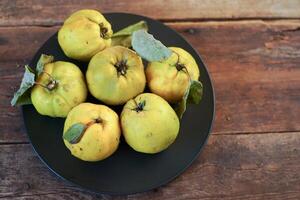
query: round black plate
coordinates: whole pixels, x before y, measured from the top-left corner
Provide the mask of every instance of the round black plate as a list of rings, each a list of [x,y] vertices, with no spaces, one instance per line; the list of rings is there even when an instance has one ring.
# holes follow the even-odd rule
[[[160,186],[172,180],[184,171],[193,161],[197,156],[205,143],[209,135],[214,117],[214,94],[212,84],[207,70],[200,57],[187,41],[186,41],[177,33],[173,30],[159,22],[145,17],[131,14],[119,13],[110,13],[105,15],[112,25],[115,31],[141,20],[147,21],[150,33],[160,40],[167,46],[176,46],[181,47],[191,53],[198,63],[200,70],[200,79],[204,87],[204,93],[202,101],[199,105],[190,105],[185,113],[181,122],[180,133],[174,144],[164,151],[154,155],[149,155],[136,152],[132,149],[122,140],[118,149],[112,156],[103,161],[92,163],[82,161],[72,156],[67,148],[63,145],[62,135],[64,119],[58,118],[52,118],[39,115],[32,105],[23,106],[23,116],[29,138],[34,149],[37,153],[42,161],[47,165],[50,170],[60,177],[77,185],[89,191],[104,194],[129,194],[146,191]],[[56,33],[38,50],[29,66],[35,66],[39,57],[42,53],[54,55],[56,60],[72,61],[79,66],[85,72],[88,63],[81,63],[70,59],[66,57],[59,46]],[[89,96],[88,101],[101,103],[90,97]],[[116,108],[118,112],[121,108]]]

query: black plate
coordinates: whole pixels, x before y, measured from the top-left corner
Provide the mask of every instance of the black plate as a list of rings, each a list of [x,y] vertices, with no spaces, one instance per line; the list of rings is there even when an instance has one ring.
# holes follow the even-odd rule
[[[181,47],[191,53],[198,63],[200,70],[200,79],[204,87],[204,92],[203,99],[199,105],[190,105],[185,113],[181,123],[180,132],[175,142],[166,150],[160,153],[153,155],[142,154],[134,151],[122,140],[118,149],[112,156],[103,161],[92,163],[82,161],[72,156],[67,148],[63,145],[62,135],[64,119],[58,118],[52,118],[39,115],[32,105],[22,106],[24,120],[29,138],[34,149],[40,158],[47,166],[52,171],[58,176],[79,186],[89,191],[104,194],[131,194],[146,191],[160,186],[169,182],[183,172],[193,161],[197,156],[204,145],[209,135],[214,117],[214,111],[215,105],[213,87],[207,70],[201,58],[188,42],[173,30],[159,22],[145,17],[131,14],[119,13],[112,13],[104,15],[111,23],[115,31],[133,23],[143,20],[147,21],[150,33],[160,40],[167,46],[176,46]],[[57,41],[57,34],[53,34],[38,51],[31,62],[29,66],[35,66],[39,57],[42,53],[54,55],[56,60],[72,61],[85,71],[87,64],[68,59],[63,53]],[[89,97],[88,101],[97,102],[94,98]],[[118,113],[121,108],[117,108]]]

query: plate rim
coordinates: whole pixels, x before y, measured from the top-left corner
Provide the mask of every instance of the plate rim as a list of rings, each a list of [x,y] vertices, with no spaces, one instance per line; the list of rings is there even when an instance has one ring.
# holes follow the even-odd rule
[[[171,31],[175,34],[179,35],[192,49],[200,59],[207,73],[209,82],[210,82],[211,86],[213,104],[212,118],[210,126],[206,137],[203,145],[199,147],[196,154],[192,156],[194,158],[189,161],[187,165],[179,170],[172,176],[164,180],[159,183],[145,189],[137,191],[125,192],[116,192],[90,189],[85,186],[68,179],[58,173],[48,165],[43,156],[39,154],[32,142],[30,134],[28,132],[28,128],[24,120],[24,107],[29,105],[21,105],[21,114],[25,128],[26,135],[29,141],[30,145],[34,151],[34,152],[42,162],[50,171],[68,184],[76,186],[78,188],[73,188],[75,191],[86,192],[98,195],[109,195],[113,196],[124,195],[130,195],[147,192],[165,185],[169,183],[177,178],[192,165],[192,164],[199,156],[202,152],[205,145],[206,146],[208,139],[211,135],[215,120],[216,106],[216,100],[215,95],[214,84],[209,71],[203,59],[196,49],[178,32],[166,25],[160,21],[143,15],[124,12],[103,12],[104,17],[107,17],[104,15],[108,15],[121,14],[130,15],[136,17],[142,17],[154,21],[162,26],[163,26]],[[35,56],[50,38],[57,34],[58,30],[53,34],[36,50],[35,54],[31,57],[30,63],[32,62]]]

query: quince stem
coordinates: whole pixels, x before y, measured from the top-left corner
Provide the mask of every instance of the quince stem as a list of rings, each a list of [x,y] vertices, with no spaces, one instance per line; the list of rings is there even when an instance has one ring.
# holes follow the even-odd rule
[[[46,85],[40,84],[42,83],[35,82],[35,84],[43,87],[49,90],[50,91],[54,89],[57,85],[58,83],[48,72],[44,71],[41,72],[44,73],[49,76],[50,80],[51,79],[49,83]]]
[[[96,119],[95,119],[87,123],[86,126],[87,128],[92,125],[96,123],[102,123],[103,122],[102,119],[98,118]]]
[[[118,76],[120,75],[125,76],[126,72],[128,68],[126,64],[127,62],[127,60],[122,60],[118,62],[114,65],[117,70]]]
[[[91,121],[86,124],[85,123],[85,127],[83,131],[82,130],[82,134],[85,133],[85,132],[88,128],[94,124],[101,123],[103,122],[101,118],[96,118],[98,119],[95,119]]]
[[[189,78],[190,82],[191,80],[191,78],[189,73],[187,69],[183,63],[182,65],[179,61],[180,55],[176,52],[172,50],[172,52],[176,54],[177,56],[177,61],[175,65],[175,66],[178,71],[182,71],[181,70],[187,74]]]
[[[100,25],[100,37],[106,39],[108,39],[107,36],[108,29],[106,27],[105,28],[103,23],[102,23],[98,24]]]
[[[137,112],[143,111],[144,108],[146,104],[146,101],[145,100],[138,103],[136,103],[135,99],[134,101],[136,105],[136,108],[132,109],[135,110]]]

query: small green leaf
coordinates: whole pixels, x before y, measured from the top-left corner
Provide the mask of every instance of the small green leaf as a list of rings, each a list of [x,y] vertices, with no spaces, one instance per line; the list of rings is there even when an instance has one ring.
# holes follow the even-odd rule
[[[41,74],[43,70],[45,65],[54,61],[54,57],[50,55],[47,55],[43,54],[41,55],[36,67],[37,77]]]
[[[146,104],[146,101],[144,100],[138,103],[135,102],[135,99],[134,101],[136,105],[136,108],[132,109],[135,110],[137,112],[143,111],[144,108]]]
[[[146,101],[144,99],[143,101],[139,103],[141,108],[144,108],[146,104]]]
[[[187,101],[189,91],[189,87],[186,91],[186,92],[181,101],[179,101],[176,105],[175,103],[174,109],[176,113],[179,118],[180,119],[181,119],[185,111],[186,111]]]
[[[144,30],[138,30],[133,33],[132,38],[132,46],[135,51],[143,58],[150,62],[157,61],[161,61],[166,59],[171,56],[172,52],[172,51],[165,46],[158,40],[155,39],[152,35],[148,33]]]
[[[147,23],[144,21],[140,21],[136,23],[128,26],[113,34],[112,38],[122,36],[128,36],[132,35],[133,32],[139,30],[141,30],[142,29],[147,31],[148,29]]]
[[[181,119],[183,115],[186,110],[187,104],[199,104],[201,100],[203,93],[203,87],[201,82],[199,81],[191,80],[189,86],[186,91],[184,96],[183,96],[182,100],[175,105],[174,109],[180,119]]]
[[[189,92],[187,100],[188,105],[189,104],[199,104],[201,100],[203,93],[203,87],[201,82],[199,81],[192,80],[190,84]]]
[[[72,125],[63,135],[63,139],[67,140],[69,143],[74,144],[78,143],[82,137],[85,131],[87,126],[85,124],[81,123],[76,123]]]
[[[30,88],[34,85],[35,81],[35,76],[34,72],[30,67],[26,65],[25,67],[25,71],[23,76],[22,81],[18,90],[14,95],[13,99],[11,101],[11,105],[13,106],[20,105],[31,104],[30,93]]]
[[[144,21],[140,21],[140,22],[133,24],[113,34],[112,39],[112,46],[120,45],[128,48],[131,47],[131,41],[133,32],[139,30],[146,30],[147,32],[148,28],[147,23]]]
[[[31,97],[31,90],[29,89],[27,90],[22,94],[24,95],[19,96],[19,97],[16,104],[13,106],[17,105],[15,106],[27,105],[32,104]]]
[[[129,48],[131,47],[131,42],[132,36],[118,36],[120,37],[116,37],[112,38],[112,41],[111,46],[119,46],[117,45],[123,46]]]

